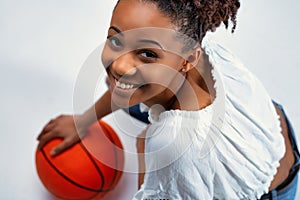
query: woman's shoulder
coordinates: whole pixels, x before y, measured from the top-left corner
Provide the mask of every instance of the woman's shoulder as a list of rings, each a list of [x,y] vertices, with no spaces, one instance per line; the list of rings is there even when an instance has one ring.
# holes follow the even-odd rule
[[[223,100],[226,107],[226,111],[233,112],[238,112],[242,114],[250,120],[260,122],[259,124],[264,124],[264,127],[272,128],[277,131],[279,126],[278,121],[278,116],[274,108],[271,97],[261,81],[242,63],[238,57],[234,55],[231,51],[211,39],[205,40],[204,39],[203,48],[208,56],[212,66],[212,73],[216,83],[217,96]]]

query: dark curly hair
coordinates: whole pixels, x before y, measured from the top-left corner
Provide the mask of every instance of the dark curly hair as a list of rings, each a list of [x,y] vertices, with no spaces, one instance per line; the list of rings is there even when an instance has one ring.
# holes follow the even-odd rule
[[[213,31],[223,23],[227,30],[230,20],[233,25],[231,30],[233,34],[236,27],[236,18],[237,12],[240,6],[239,0],[139,0],[145,2],[154,3],[158,8],[165,16],[169,17],[177,28],[179,32],[189,38],[191,39],[187,41],[186,47],[191,47],[197,42],[201,44],[204,37],[208,31]]]

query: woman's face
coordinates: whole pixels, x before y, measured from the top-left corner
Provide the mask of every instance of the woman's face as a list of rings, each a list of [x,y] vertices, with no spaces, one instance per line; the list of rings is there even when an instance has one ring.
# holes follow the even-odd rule
[[[102,61],[107,70],[108,75],[110,82],[110,89],[112,93],[112,99],[114,103],[121,107],[128,107],[142,102],[149,106],[156,104],[167,106],[170,101],[181,87],[185,79],[185,73],[181,71],[184,63],[183,55],[180,55],[182,44],[176,37],[176,33],[175,28],[169,18],[164,16],[157,8],[154,4],[140,2],[137,0],[120,0],[113,13],[108,33],[108,37],[102,55]]]

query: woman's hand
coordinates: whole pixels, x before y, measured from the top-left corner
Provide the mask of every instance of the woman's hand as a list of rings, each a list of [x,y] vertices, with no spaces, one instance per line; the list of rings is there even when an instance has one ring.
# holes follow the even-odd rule
[[[41,149],[45,143],[46,144],[49,141],[54,138],[63,138],[63,141],[58,145],[51,150],[50,154],[53,156],[58,154],[80,141],[80,138],[84,137],[86,133],[87,127],[85,127],[79,123],[80,121],[80,115],[60,115],[60,116],[56,118],[49,121],[43,129],[37,138],[39,142],[38,149]],[[75,118],[77,123],[75,126],[75,120],[74,121]]]
[[[111,113],[112,109],[111,93],[108,89],[101,98],[89,109],[81,115],[62,115],[54,119],[50,120],[43,129],[39,135],[37,139],[39,142],[38,149],[42,148],[44,144],[54,138],[63,138],[62,142],[51,150],[50,155],[56,155],[60,153],[69,147],[78,142],[86,135],[88,127],[94,123],[98,120]]]

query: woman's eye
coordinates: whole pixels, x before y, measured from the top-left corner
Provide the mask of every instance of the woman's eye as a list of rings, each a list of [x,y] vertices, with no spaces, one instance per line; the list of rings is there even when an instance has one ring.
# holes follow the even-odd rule
[[[108,39],[110,42],[114,47],[118,47],[122,46],[122,43],[121,42],[118,38],[111,36],[109,37],[108,38]]]
[[[146,58],[158,58],[157,54],[155,52],[147,50],[144,50],[140,52],[140,55]]]

